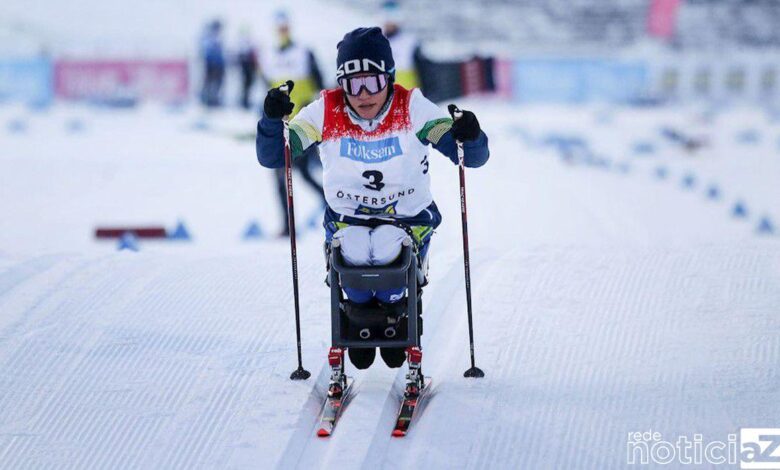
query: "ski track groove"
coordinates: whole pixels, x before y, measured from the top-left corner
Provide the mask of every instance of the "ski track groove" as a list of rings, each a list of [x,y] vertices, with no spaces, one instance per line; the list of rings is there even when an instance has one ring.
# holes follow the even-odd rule
[[[40,340],[32,340],[23,345],[10,359],[4,366],[5,370],[21,369],[22,376],[31,371],[34,377],[45,382],[48,372],[59,370],[55,364],[60,362],[59,354],[73,351],[64,350],[57,342],[57,338],[49,338],[45,337]],[[35,380],[29,383],[23,385],[29,388],[22,387],[21,397],[15,397],[23,402],[16,410],[24,412],[24,405],[29,403],[30,407],[40,406],[27,400],[43,394],[48,384],[36,384]],[[46,291],[42,300],[36,303],[34,308],[38,310],[43,309],[45,313],[56,315],[62,311],[66,311],[70,302],[62,302],[61,304],[51,301],[50,291]],[[76,323],[66,330],[65,338],[72,337],[75,342],[80,335],[80,324]],[[35,439],[25,439],[20,450],[20,455],[24,455]],[[47,311],[48,304],[53,304],[53,311]],[[66,288],[66,279],[61,287]],[[48,320],[45,316],[40,321]],[[47,418],[46,411],[42,417]],[[40,376],[35,377],[36,371]]]
[[[307,468],[306,462],[318,462],[321,466],[328,462],[335,463],[333,452],[349,439],[351,457],[362,456],[353,461],[359,461],[362,468],[377,466],[379,462],[384,462],[383,468],[387,466],[388,456],[392,455],[397,459],[402,455],[393,444],[402,440],[391,436],[392,425],[399,405],[405,378],[405,368],[401,367],[397,372],[384,399],[370,439],[367,443],[361,438],[346,436],[343,422],[333,436],[325,440],[315,438],[314,432],[317,422],[317,414],[310,418],[311,423],[304,426],[312,432],[294,433],[287,444],[281,458],[277,463],[277,468]],[[462,281],[458,282],[462,275],[462,261],[455,257],[447,268],[443,279],[432,280],[430,287],[426,290],[424,310],[426,334],[423,338],[428,345],[432,340],[438,330],[436,326],[446,307],[452,303],[454,292],[462,288]],[[323,385],[317,382],[311,392],[311,397],[322,395],[317,404],[321,405],[329,376],[326,365],[317,380],[324,380]],[[372,370],[356,372],[361,375],[355,379],[355,399],[360,400],[359,390],[363,380],[371,380]],[[357,418],[346,409],[344,420]],[[481,266],[484,262],[472,263],[472,270],[476,266]],[[410,440],[411,434],[403,439]],[[434,353],[429,348],[424,351]],[[381,358],[377,357],[377,361],[381,363]],[[386,370],[379,373],[385,374]],[[465,323],[465,317],[461,320]]]
[[[34,277],[36,277],[50,269],[62,259],[62,255],[44,255],[26,260],[20,263],[12,265],[7,269],[0,272],[0,298],[2,298],[15,288],[22,285]]]
[[[277,468],[298,468],[300,460],[304,455],[306,447],[314,437],[315,429],[318,423],[318,414],[321,410],[325,398],[330,375],[330,369],[326,361],[322,366],[314,381],[312,389],[304,405],[304,409],[299,415],[296,423],[295,430],[285,444],[285,448],[275,466]],[[357,387],[357,383],[353,383],[353,387]]]
[[[243,288],[252,291],[249,281],[239,281],[224,275],[216,285],[210,275],[188,276],[185,269],[160,285],[149,284],[154,278],[171,272],[157,263],[152,269],[137,266],[119,276],[135,281],[128,286],[109,276],[99,276],[106,263],[94,262],[77,278],[66,280],[57,290],[72,293],[65,303],[50,299],[47,290],[34,307],[35,314],[27,315],[26,322],[57,325],[55,330],[35,329],[35,336],[27,335],[10,354],[7,344],[3,353],[4,378],[24,374],[26,381],[22,387],[5,384],[16,393],[0,397],[0,410],[4,428],[11,422],[34,416],[29,425],[33,433],[22,438],[14,437],[3,444],[3,461],[16,468],[32,464],[43,467],[63,466],[57,455],[32,452],[43,440],[52,443],[51,448],[69,447],[68,456],[73,468],[112,468],[161,462],[137,451],[151,445],[164,453],[175,468],[192,468],[202,465],[211,458],[235,415],[236,401],[247,393],[248,384],[258,382],[247,370],[256,360],[253,356],[272,346],[280,323],[247,310],[246,300],[231,302],[230,289]],[[85,322],[86,312],[102,312],[104,306],[134,316],[129,324],[159,323],[159,312],[183,310],[203,311],[202,298],[212,292],[221,289],[223,302],[213,301],[214,311],[224,311],[228,319],[234,307],[244,312],[231,322],[234,330],[255,332],[255,336],[234,353],[207,359],[212,351],[229,351],[233,345],[214,333],[227,321],[225,317],[211,316],[195,319],[182,315],[162,331],[147,332],[135,326],[121,327],[122,322],[105,329],[112,321],[99,318],[95,325]],[[170,429],[172,415],[189,404],[196,382],[210,379],[198,373],[222,361],[229,362],[225,380],[218,380],[206,401],[210,411],[185,425],[185,431],[172,450],[159,443],[171,438],[158,434]],[[191,283],[208,285],[205,293],[196,299],[166,292],[187,292]],[[154,351],[172,351],[176,357],[156,362]],[[163,392],[149,393],[144,384],[170,383],[153,388]],[[139,416],[135,410],[144,408],[152,411]],[[46,396],[44,404],[35,400],[35,396]]]
[[[344,448],[352,450],[347,467],[450,466],[491,469],[513,461],[518,467],[623,468],[625,433],[653,428],[670,434],[699,432],[716,439],[742,426],[773,427],[778,410],[776,365],[780,352],[780,325],[765,314],[780,302],[776,252],[757,245],[736,251],[725,245],[690,250],[652,249],[569,250],[565,247],[511,250],[498,256],[475,251],[473,258],[476,356],[487,375],[483,380],[464,380],[461,374],[469,362],[461,258],[449,258],[434,265],[441,273],[426,291],[425,373],[435,378],[434,394],[406,439],[391,439],[390,428],[405,374],[401,368],[389,382],[384,367],[362,373],[355,386],[362,389],[351,406],[362,415],[376,402],[377,408],[364,424],[348,412],[331,441],[316,440],[313,430],[328,370],[324,365],[312,388],[294,387],[292,393],[305,400],[304,408],[286,407],[271,427],[297,419],[295,428],[281,427],[287,443],[269,461],[292,466],[338,464]],[[7,292],[3,305],[25,305],[24,317],[3,327],[0,358],[0,428],[0,461],[9,468],[150,468],[251,467],[267,448],[245,449],[254,460],[234,460],[240,438],[250,443],[254,432],[262,432],[268,416],[260,393],[270,386],[288,390],[287,369],[295,353],[276,337],[290,335],[283,290],[260,291],[273,269],[258,273],[254,264],[221,259],[199,259],[182,264],[164,260],[109,256],[93,260],[61,259],[34,273],[31,268],[18,268],[28,276]],[[303,291],[302,312],[313,328],[328,324],[319,304],[327,296]],[[310,264],[300,274],[319,281],[319,265]],[[322,349],[310,339],[304,354]],[[38,295],[20,301],[15,297],[36,290]]]
[[[431,376],[434,381],[432,395],[446,385],[445,374],[441,372],[444,367],[451,368],[453,347],[459,350],[468,349],[467,320],[465,305],[465,288],[462,257],[451,258],[449,269],[441,279],[432,279],[431,284],[434,289],[427,307],[424,306],[427,333],[423,336],[424,344],[424,361],[427,367],[425,374]],[[415,422],[406,437],[399,439],[391,437],[389,430],[396,412],[402,390],[404,386],[405,374],[402,369],[397,375],[387,400],[392,403],[391,418],[387,419],[388,425],[375,434],[360,467],[366,468],[375,466],[377,461],[382,461],[382,468],[412,467],[419,464],[418,452],[427,452],[419,446],[415,436],[423,425],[430,406],[436,403],[435,397],[431,395],[415,418]],[[483,277],[474,277],[475,274],[489,271],[496,262],[499,255],[489,250],[472,251],[471,268],[473,278],[472,289],[475,292],[481,289]],[[449,325],[440,325],[447,314],[457,315]],[[459,367],[468,367],[468,359],[464,362],[458,362]],[[463,379],[460,373],[455,376]],[[446,327],[455,327],[451,331]],[[478,335],[475,341],[479,341]]]
[[[605,253],[599,259],[590,254],[560,256],[555,251],[544,253],[548,260],[541,265],[526,261],[537,256],[520,253],[502,258],[498,263],[516,263],[515,278],[507,278],[508,267],[495,267],[475,298],[475,307],[489,298],[513,298],[516,309],[494,300],[493,325],[515,322],[516,337],[510,339],[500,330],[488,334],[494,342],[504,344],[500,349],[487,344],[477,351],[483,365],[502,365],[495,370],[486,366],[486,380],[494,386],[481,414],[492,425],[482,424],[473,432],[465,468],[491,468],[513,461],[521,468],[534,468],[541,461],[558,468],[622,468],[625,432],[650,428],[686,433],[709,428],[733,430],[739,426],[722,395],[735,380],[727,376],[723,383],[701,382],[702,377],[718,380],[717,362],[709,359],[715,348],[728,355],[730,330],[713,324],[705,326],[727,341],[713,341],[710,347],[690,349],[684,339],[702,328],[700,323],[709,319],[705,312],[717,306],[722,296],[715,295],[721,288],[717,279],[698,275],[699,267],[717,258],[723,265],[748,275],[733,279],[742,294],[726,298],[734,311],[740,303],[749,304],[771,296],[777,290],[777,278],[763,272],[760,252],[744,260],[744,254],[731,254],[728,250],[714,249],[701,253],[650,253],[639,258],[628,252]],[[780,352],[777,339],[754,346],[745,355],[752,370],[736,372],[754,380],[756,376],[772,377],[762,372]],[[448,462],[442,455],[420,453],[419,466]],[[745,415],[760,416],[760,409],[767,406],[765,394],[763,403],[736,407]],[[515,411],[504,406],[520,394],[526,407]],[[452,423],[418,430],[420,439],[423,432],[439,429],[457,433]],[[593,266],[596,273],[583,277],[574,270],[578,266]],[[739,388],[752,390],[748,379]],[[757,356],[767,361],[756,368]],[[565,272],[572,278],[558,279]],[[691,369],[688,363],[701,364]],[[610,269],[600,271],[599,264]],[[616,459],[605,459],[611,453]]]
[[[34,315],[15,318],[7,313],[12,312],[18,316],[21,312],[28,313],[35,312],[53,297],[61,296],[60,291],[64,285],[70,281],[73,276],[88,268],[91,262],[77,261],[64,261],[53,265],[49,270],[40,272],[38,276],[28,276],[25,282],[15,283],[13,295],[0,297],[0,310],[8,317],[3,320],[11,322],[7,324],[0,324],[0,345],[7,341],[17,342],[38,332],[34,326],[37,320]],[[14,301],[21,305],[14,305]],[[23,326],[28,328],[23,330]]]

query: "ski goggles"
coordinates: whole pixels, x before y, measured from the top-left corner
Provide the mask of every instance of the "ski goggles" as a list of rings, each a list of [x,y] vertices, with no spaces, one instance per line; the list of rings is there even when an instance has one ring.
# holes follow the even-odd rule
[[[368,75],[355,77],[343,78],[339,79],[339,83],[344,91],[351,96],[358,96],[364,87],[371,96],[378,93],[386,88],[388,84],[388,76],[385,74],[375,74],[373,75]]]

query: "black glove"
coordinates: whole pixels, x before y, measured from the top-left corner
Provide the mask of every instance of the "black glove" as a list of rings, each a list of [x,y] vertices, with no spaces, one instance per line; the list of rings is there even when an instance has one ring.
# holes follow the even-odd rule
[[[459,110],[456,106],[451,104],[448,109],[453,118],[453,124],[451,130],[453,137],[457,140],[463,142],[476,140],[480,135],[481,129],[478,121],[473,112],[463,110]],[[458,118],[457,114],[461,115]]]
[[[270,89],[264,101],[264,112],[267,117],[273,119],[280,119],[285,116],[291,114],[294,108],[294,104],[291,102],[289,94],[290,94],[294,86],[292,81],[288,80],[285,84],[279,87]],[[283,91],[284,87],[288,88]]]

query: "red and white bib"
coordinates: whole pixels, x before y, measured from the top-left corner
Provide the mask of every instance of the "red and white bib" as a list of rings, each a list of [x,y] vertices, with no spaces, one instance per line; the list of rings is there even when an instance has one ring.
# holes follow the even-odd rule
[[[372,121],[357,120],[348,111],[342,89],[324,90],[320,99],[303,109],[292,122],[292,129],[306,134],[303,140],[320,142],[319,149],[323,167],[323,183],[326,199],[330,207],[339,214],[355,217],[413,217],[431,204],[430,177],[428,173],[428,147],[420,141],[416,134],[430,120],[446,117],[445,112],[423,97],[419,90],[409,91],[395,84],[393,99],[389,109]]]

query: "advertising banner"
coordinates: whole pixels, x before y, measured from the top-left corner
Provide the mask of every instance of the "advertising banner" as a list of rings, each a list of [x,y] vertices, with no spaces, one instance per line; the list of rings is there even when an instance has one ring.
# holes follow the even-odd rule
[[[648,35],[659,38],[668,39],[674,36],[676,29],[677,15],[680,4],[680,0],[652,0],[648,12],[647,25]]]
[[[0,59],[0,101],[18,101],[38,105],[46,105],[52,101],[52,64],[48,58],[18,58],[16,59]]]
[[[591,101],[628,102],[641,98],[647,92],[648,82],[647,66],[642,62],[627,62],[614,60],[588,59],[522,59],[515,62],[513,81],[513,92],[516,99],[523,102],[541,102],[578,103]]]
[[[55,93],[58,98],[77,100],[85,99],[94,100],[131,99],[171,102],[185,100],[189,93],[189,85],[188,64],[186,60],[77,60],[65,59],[56,62],[54,75]]]

